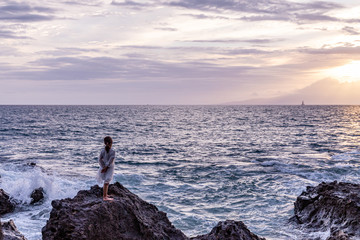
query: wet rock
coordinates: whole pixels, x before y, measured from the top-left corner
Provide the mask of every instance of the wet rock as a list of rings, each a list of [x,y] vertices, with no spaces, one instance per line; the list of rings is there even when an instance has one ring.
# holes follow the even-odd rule
[[[51,212],[50,217],[42,231],[43,240],[61,239],[96,240],[100,239],[104,240],[121,239],[136,240],[157,239],[166,240],[164,239],[179,240],[188,239],[183,233],[172,225],[164,212],[158,210],[157,207],[144,201],[124,187],[120,183],[110,184],[109,192],[115,199],[111,202],[102,201],[102,188],[96,185],[87,191],[79,191],[77,195],[72,199],[55,200],[52,203],[53,208]]]
[[[35,204],[35,203],[39,202],[44,199],[44,191],[42,187],[35,189],[31,194],[30,198],[31,197],[32,198],[31,203],[31,204]]]
[[[26,164],[29,166],[34,167],[36,166],[36,163],[34,162],[30,162]]]
[[[290,220],[300,225],[303,229],[307,229],[309,231],[326,231],[331,230],[331,235],[327,240],[340,239],[346,239],[350,236],[356,239],[360,238],[360,185],[356,184],[340,182],[339,184],[337,181],[329,183],[322,183],[315,187],[308,187],[297,199],[295,203],[294,215]]]
[[[10,198],[8,194],[2,189],[0,189],[0,216],[4,214],[12,212],[15,208],[15,204],[10,201]]]
[[[13,221],[14,220],[8,220],[10,221],[1,223],[3,232],[3,240],[26,240],[26,239],[18,230]]]
[[[223,222],[220,222],[213,228],[209,234],[198,236],[190,239],[193,240],[221,240],[219,239],[226,240],[265,240],[265,238],[261,238],[251,232],[250,231],[243,222],[239,221],[227,220]]]

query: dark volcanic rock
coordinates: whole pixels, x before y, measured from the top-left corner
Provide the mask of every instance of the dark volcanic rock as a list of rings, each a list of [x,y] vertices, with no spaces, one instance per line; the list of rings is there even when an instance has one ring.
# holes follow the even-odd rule
[[[117,182],[109,186],[109,192],[115,199],[111,202],[106,202],[102,200],[102,189],[97,185],[86,191],[79,191],[77,195],[72,199],[55,200],[51,203],[53,207],[46,225],[42,230],[43,240],[65,240],[69,239],[84,240],[165,240],[190,240],[183,233],[172,225],[164,212],[158,210],[157,207],[144,201]],[[208,234],[192,238],[193,240],[265,240],[251,233],[243,223],[228,220],[220,223]]]
[[[44,197],[44,191],[42,187],[35,189],[31,194],[31,196],[30,196],[32,199],[31,204],[33,204],[41,201]]]
[[[3,240],[3,235],[2,228],[1,219],[0,221],[0,240]]]
[[[193,240],[247,240],[265,240],[265,238],[261,238],[249,231],[245,224],[244,223],[240,221],[227,220],[224,222],[219,222],[212,230],[209,234],[198,236],[190,239]]]
[[[3,232],[3,240],[26,240],[26,239],[18,230],[13,221],[14,220],[8,220],[10,221],[1,223]]]
[[[341,183],[335,182],[329,183],[322,183],[315,187],[309,187],[296,199],[294,212],[295,216],[290,219],[305,228],[309,229],[309,231],[325,231],[331,229],[331,236],[327,239],[349,239],[345,237],[353,236],[356,239],[360,238],[360,185],[355,184],[339,182]]]
[[[52,203],[53,208],[51,212],[50,217],[42,231],[43,240],[61,239],[92,240],[122,240],[120,239],[133,240],[160,239],[179,240],[188,239],[181,231],[176,229],[170,222],[164,212],[158,210],[157,207],[144,201],[124,187],[120,183],[116,183],[109,186],[109,193],[114,197],[114,201],[110,202],[106,202],[102,200],[102,188],[96,185],[87,191],[79,191],[77,195],[72,199],[55,200]]]
[[[12,212],[15,208],[15,204],[13,204],[10,200],[10,198],[8,194],[2,189],[0,189],[0,216],[4,214]]]

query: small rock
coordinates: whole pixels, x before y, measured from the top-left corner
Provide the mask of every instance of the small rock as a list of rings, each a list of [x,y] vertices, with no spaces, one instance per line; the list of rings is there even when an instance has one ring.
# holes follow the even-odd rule
[[[1,223],[3,232],[3,240],[26,240],[26,239],[18,230],[13,221],[14,220],[8,220],[10,221]]]
[[[0,216],[4,214],[12,212],[15,208],[15,204],[10,201],[10,198],[8,194],[2,189],[0,189]]]
[[[30,196],[32,199],[31,204],[33,204],[39,202],[43,199],[44,199],[44,191],[42,187],[35,189],[31,194],[31,196]]]
[[[220,222],[213,228],[209,234],[199,236],[191,238],[191,240],[245,240],[265,240],[265,238],[261,238],[256,235],[249,230],[244,223],[240,221],[227,220],[224,222]]]

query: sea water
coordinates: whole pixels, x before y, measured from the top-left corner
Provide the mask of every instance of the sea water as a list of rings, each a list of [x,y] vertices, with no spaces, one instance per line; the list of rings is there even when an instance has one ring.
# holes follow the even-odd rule
[[[207,233],[220,221],[228,219],[243,221],[252,232],[268,239],[298,239],[316,237],[326,239],[330,232],[307,233],[288,222],[293,213],[293,206],[297,196],[308,186],[315,186],[323,181],[343,181],[360,183],[359,145],[360,135],[360,106],[147,106],[0,106],[0,185],[18,204],[15,212],[2,216],[2,221],[13,219],[19,230],[30,240],[41,239],[41,230],[49,218],[52,200],[75,196],[78,191],[96,184],[95,177],[98,167],[98,157],[103,146],[103,138],[108,135],[112,136],[116,153],[116,165],[114,178],[134,193],[167,213],[171,222],[189,237]],[[30,194],[37,187],[43,187],[46,194],[45,201],[41,204],[30,205]]]

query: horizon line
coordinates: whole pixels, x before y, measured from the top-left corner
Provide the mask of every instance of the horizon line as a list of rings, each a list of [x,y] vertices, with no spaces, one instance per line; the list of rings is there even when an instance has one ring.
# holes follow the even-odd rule
[[[303,107],[310,106],[360,106],[360,104],[304,104],[306,105],[298,104],[222,104],[224,103],[216,104],[1,104],[0,102],[0,106],[299,106]]]

